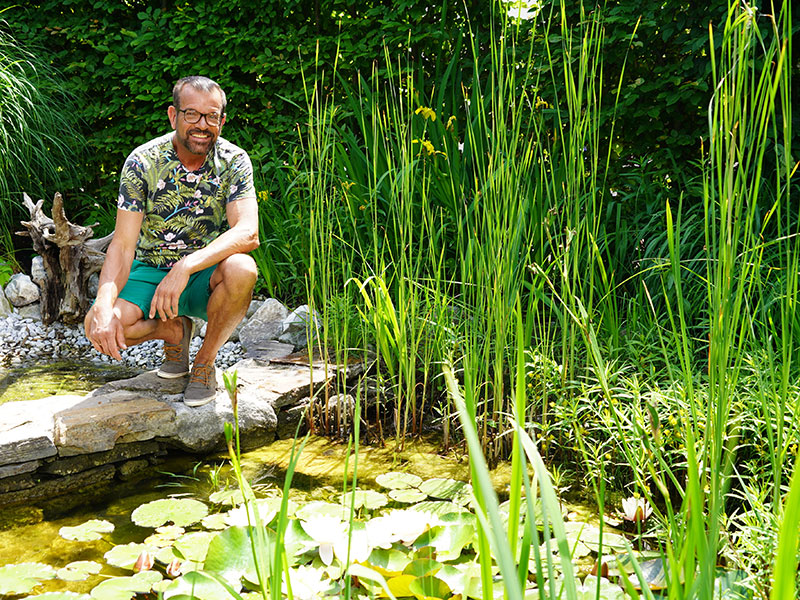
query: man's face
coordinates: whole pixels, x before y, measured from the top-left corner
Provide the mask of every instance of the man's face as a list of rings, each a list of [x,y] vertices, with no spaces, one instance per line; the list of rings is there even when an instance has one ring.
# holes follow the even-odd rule
[[[182,88],[180,95],[180,106],[178,110],[173,106],[168,107],[168,114],[172,126],[175,130],[175,140],[178,145],[192,154],[205,156],[218,138],[224,123],[224,114],[221,122],[216,126],[209,124],[204,116],[197,123],[188,123],[185,117],[187,109],[206,114],[222,114],[222,97],[218,90],[207,92],[197,90],[187,85]]]

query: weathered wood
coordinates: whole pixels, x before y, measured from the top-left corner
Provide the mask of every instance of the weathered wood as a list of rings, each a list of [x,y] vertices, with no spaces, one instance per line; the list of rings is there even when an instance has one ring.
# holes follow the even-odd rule
[[[99,272],[105,259],[105,251],[113,238],[113,233],[98,239],[92,239],[94,225],[86,227],[73,224],[66,218],[62,195],[56,192],[53,202],[52,219],[42,211],[43,199],[34,204],[27,194],[23,195],[24,204],[30,212],[30,221],[21,221],[27,230],[16,234],[31,237],[34,251],[42,257],[46,274],[42,290],[41,312],[44,323],[49,324],[59,319],[68,324],[81,323],[93,300],[88,293],[89,278],[94,273]]]

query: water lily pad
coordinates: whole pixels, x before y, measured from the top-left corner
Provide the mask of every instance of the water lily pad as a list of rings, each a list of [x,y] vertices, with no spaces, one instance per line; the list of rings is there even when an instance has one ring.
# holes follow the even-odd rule
[[[90,600],[91,598],[90,594],[72,592],[68,592],[48,592],[32,596],[28,596],[25,600],[35,599],[38,600]]]
[[[242,578],[246,577],[250,580],[257,580],[255,565],[252,554],[251,537],[251,527],[231,527],[214,536],[209,545],[204,565],[205,570],[216,574],[237,587]]]
[[[393,489],[388,492],[388,496],[395,501],[408,504],[413,504],[424,501],[429,496],[417,489],[411,488],[407,488],[405,489]]]
[[[244,495],[240,489],[228,489],[224,490],[219,490],[213,493],[209,497],[209,501],[215,504],[221,504],[233,506],[237,506],[244,502]]]
[[[424,481],[420,484],[419,489],[431,497],[442,500],[452,500],[463,497],[465,490],[471,489],[467,483],[448,478],[435,478]]]
[[[602,577],[598,579],[596,576],[588,575],[583,582],[576,581],[576,596],[577,600],[625,600],[626,596],[624,591],[621,587]],[[598,586],[599,588],[599,596],[598,593]]]
[[[645,581],[650,589],[654,591],[666,589],[667,585],[667,575],[663,560],[660,558],[640,562],[639,566],[642,572]],[[631,581],[635,589],[643,589],[638,577],[633,577]]]
[[[397,489],[405,489],[417,487],[423,482],[422,478],[414,474],[398,472],[389,472],[387,473],[382,473],[376,477],[376,482],[383,487],[394,490]]]
[[[197,523],[208,514],[208,507],[203,503],[194,499],[184,498],[171,498],[157,500],[141,505],[133,511],[131,518],[134,523],[143,527],[157,527],[170,522],[177,526],[188,526]]]
[[[448,585],[454,594],[458,594],[473,598],[482,598],[482,592],[481,571],[479,563],[473,559],[466,562],[458,564],[446,564],[436,575]]]
[[[0,595],[9,594],[21,594],[29,592],[42,581],[52,579],[56,577],[56,569],[46,564],[29,562],[31,563],[25,563],[6,565],[0,568]]]
[[[449,598],[452,592],[448,585],[443,581],[437,577],[433,576],[426,576],[417,578],[409,584],[409,589],[417,598],[424,599],[430,599],[434,598],[441,599]]]
[[[205,560],[210,542],[215,537],[216,533],[206,532],[192,532],[182,536],[175,541],[174,548],[182,555],[184,559],[196,562],[201,562]]]
[[[59,534],[62,538],[73,541],[92,541],[101,539],[103,533],[111,533],[114,529],[114,525],[110,522],[105,520],[92,519],[78,526],[66,527],[60,527]]]
[[[163,597],[166,600],[172,599],[177,600],[188,600],[192,599],[201,600],[231,600],[231,596],[222,584],[215,579],[209,576],[199,572],[190,572],[179,577],[170,583],[164,592]]]
[[[150,591],[154,585],[162,579],[160,573],[153,571],[144,571],[129,577],[118,577],[109,579],[102,582],[92,590],[91,597],[97,600],[130,600],[136,593],[146,593]]]
[[[420,502],[414,507],[417,511],[429,513],[436,516],[442,516],[446,514],[468,512],[466,508],[449,501],[432,501],[428,501]]]
[[[600,530],[593,526],[585,524],[575,523],[565,523],[565,529],[569,525],[575,525],[580,531],[579,539],[594,552],[599,552],[600,548]],[[626,551],[627,545],[627,541],[624,536],[605,530],[602,536],[602,545],[604,551],[612,550],[621,553]]]
[[[410,574],[416,577],[423,577],[433,575],[439,571],[443,565],[439,561],[429,558],[413,560],[405,567],[403,574]]]
[[[384,494],[371,490],[354,490],[353,492],[343,494],[340,501],[342,505],[349,509],[352,504],[356,511],[364,507],[368,510],[372,510],[383,507],[388,503],[388,499]]]
[[[132,569],[142,552],[155,552],[155,548],[146,544],[130,543],[116,546],[104,554],[104,558],[109,565],[127,569]]]
[[[92,561],[76,561],[68,564],[57,571],[58,578],[65,581],[82,581],[86,579],[91,575],[99,573],[102,568],[102,564]]]
[[[232,526],[239,526],[244,527],[256,524],[255,515],[257,510],[259,520],[262,526],[265,526],[273,520],[280,511],[281,503],[281,498],[274,497],[270,498],[259,499],[240,506],[226,513],[225,520],[226,524]]]
[[[386,577],[390,577],[400,575],[411,561],[407,554],[394,549],[388,549],[376,548],[371,553],[366,564]]]
[[[225,513],[216,513],[205,517],[201,520],[201,524],[205,529],[214,530],[221,530],[226,529],[227,525],[225,521],[226,517]]]
[[[172,525],[174,526],[166,526],[158,527],[153,535],[147,537],[144,541],[145,543],[159,548],[169,546],[185,532],[185,528]]]
[[[417,539],[414,546],[418,547],[430,546],[435,549],[437,558],[442,561],[455,560],[460,556],[464,547],[472,543],[476,535],[475,517],[471,515],[447,515],[448,522],[444,522],[445,518],[441,518],[445,524],[434,526]]]
[[[344,507],[340,504],[336,504],[322,501],[312,501],[299,508],[296,513],[297,518],[306,521],[313,517],[321,516],[334,517],[343,520],[347,519],[349,515],[349,510]]]

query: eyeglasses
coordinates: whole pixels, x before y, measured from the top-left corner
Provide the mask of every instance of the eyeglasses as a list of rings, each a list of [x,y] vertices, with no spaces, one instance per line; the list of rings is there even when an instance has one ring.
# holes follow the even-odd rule
[[[198,123],[202,117],[205,117],[206,123],[211,126],[218,126],[221,124],[224,114],[215,113],[204,113],[191,109],[178,109],[177,112],[183,112],[185,121],[190,124]]]

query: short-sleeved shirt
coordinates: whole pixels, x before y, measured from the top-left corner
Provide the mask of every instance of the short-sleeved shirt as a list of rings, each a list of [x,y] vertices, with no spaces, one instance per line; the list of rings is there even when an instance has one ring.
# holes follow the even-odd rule
[[[137,242],[136,259],[155,267],[169,269],[181,258],[205,246],[227,229],[226,204],[255,194],[251,161],[245,151],[220,137],[209,151],[202,167],[195,171],[188,171],[180,161],[172,142],[173,133],[168,133],[135,149],[126,160],[122,170],[119,195],[117,205],[119,209],[145,213],[141,231]]]

